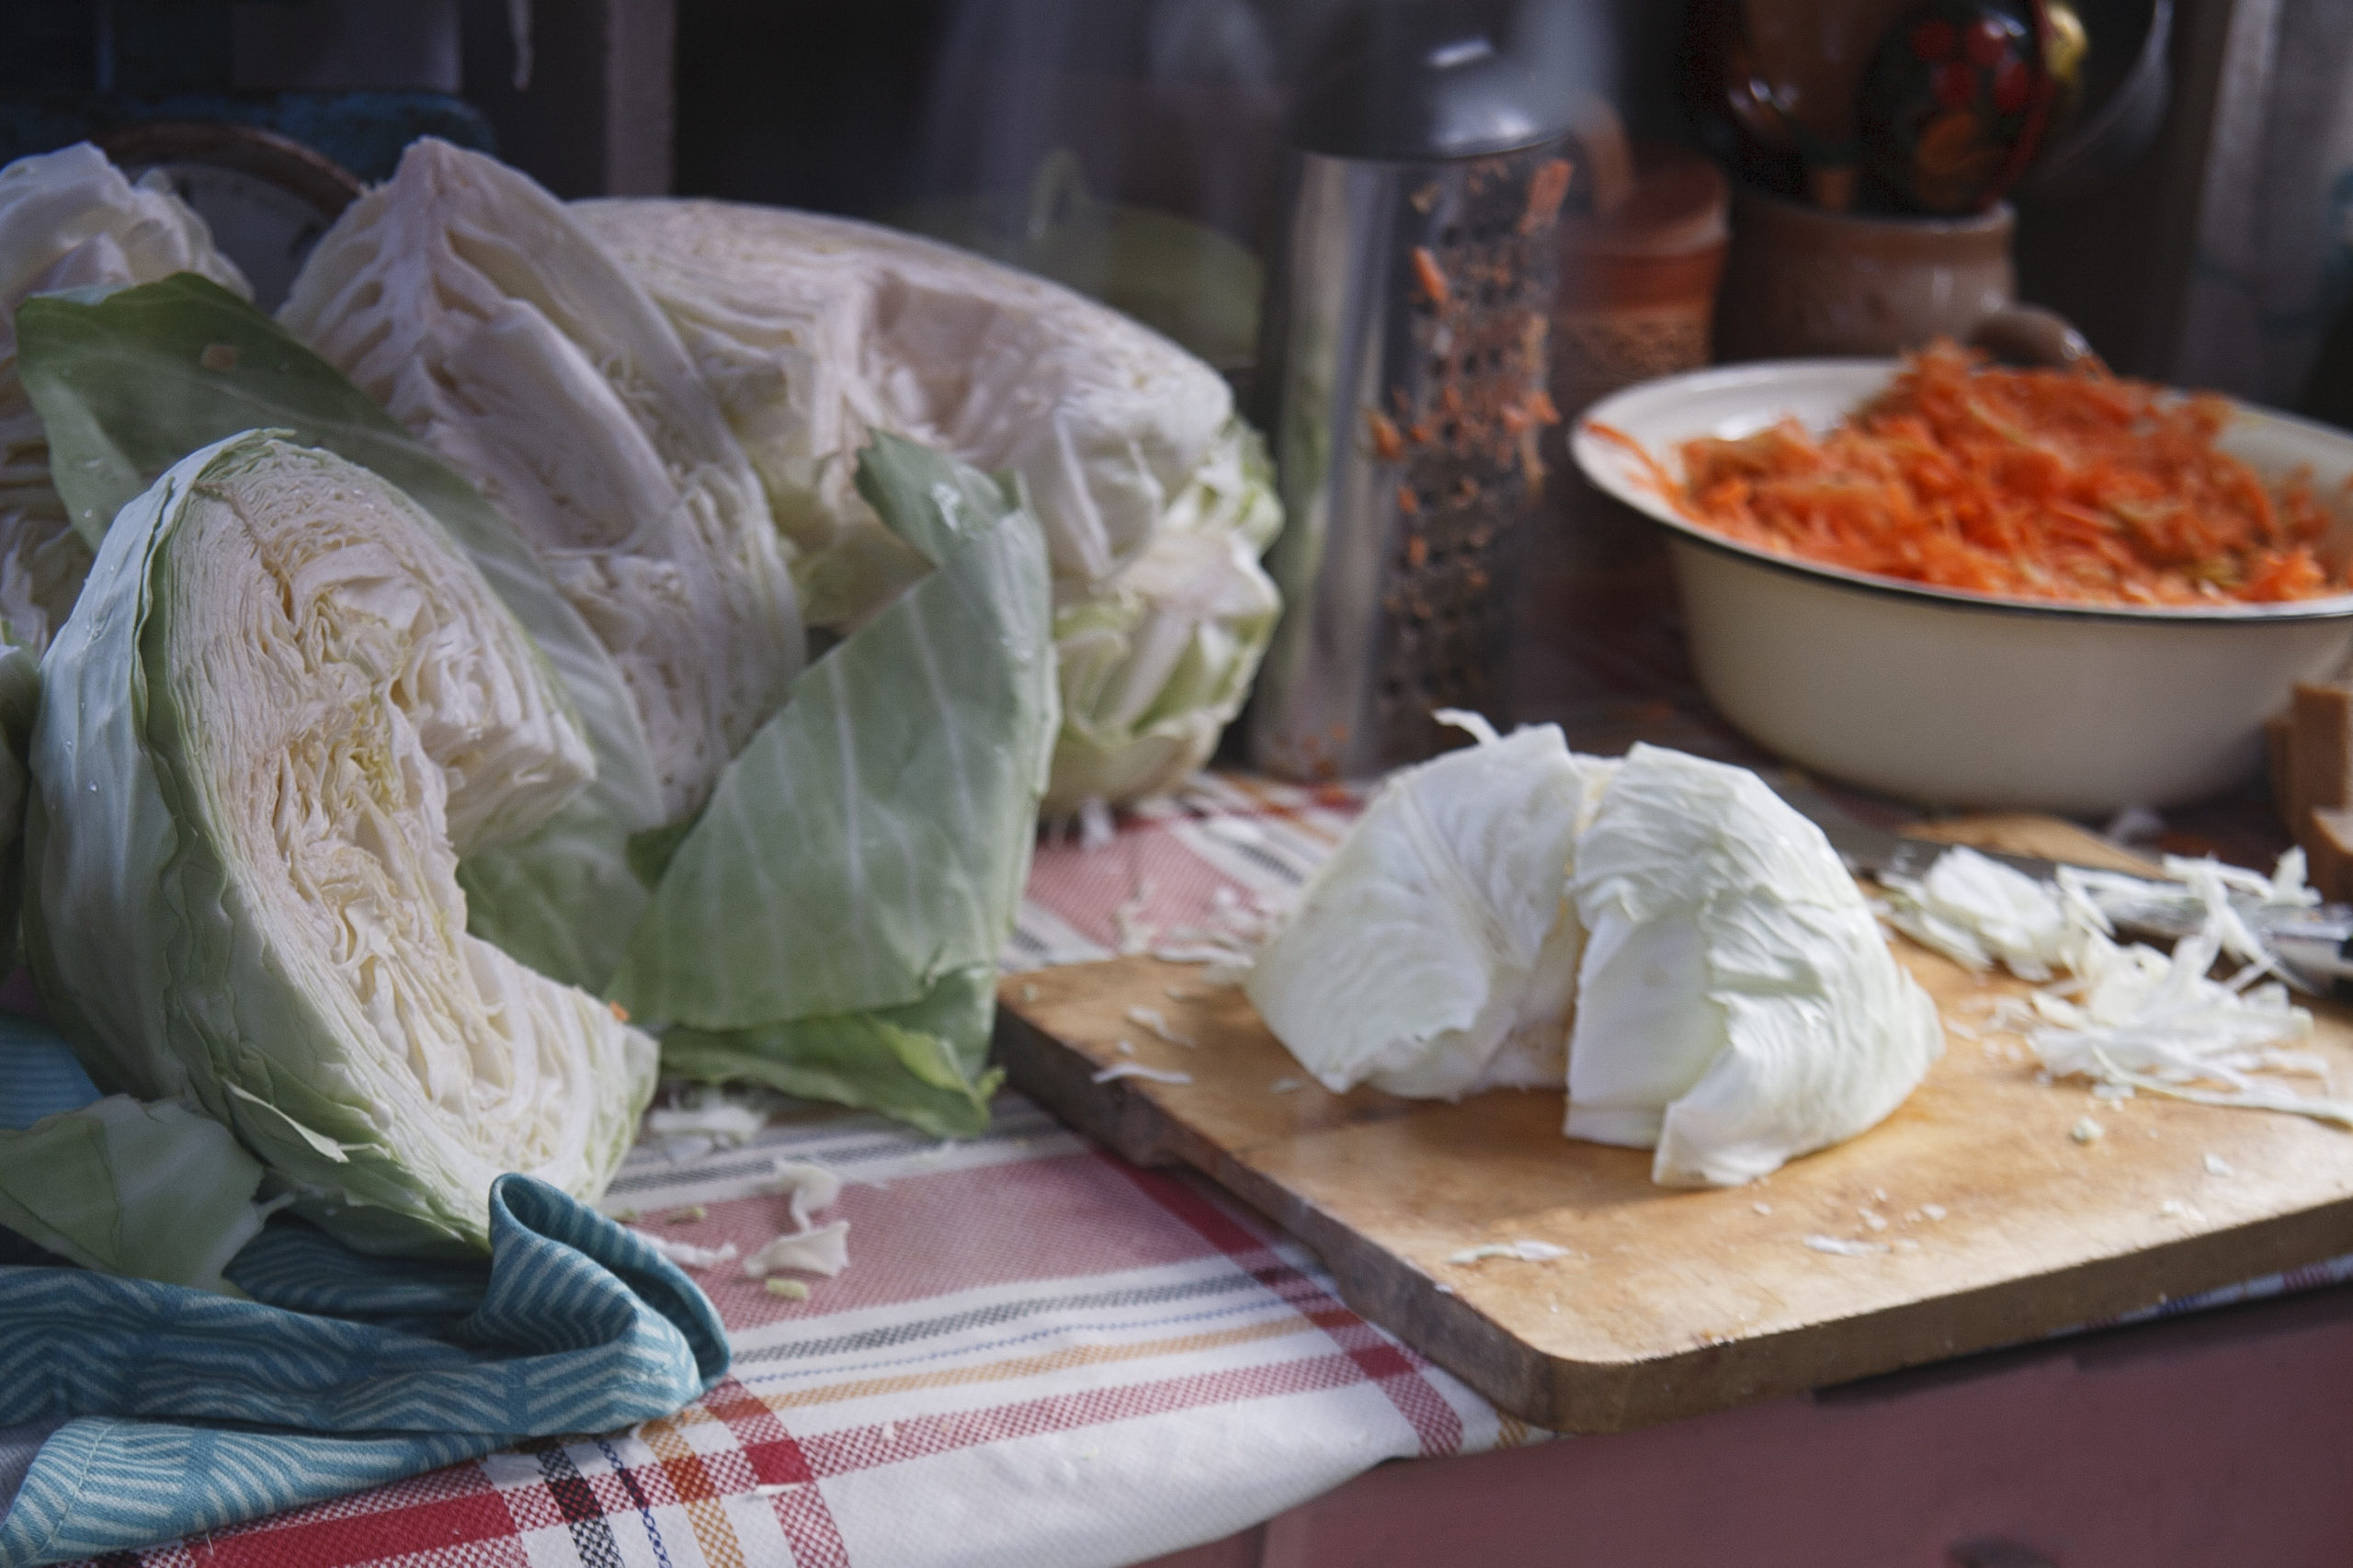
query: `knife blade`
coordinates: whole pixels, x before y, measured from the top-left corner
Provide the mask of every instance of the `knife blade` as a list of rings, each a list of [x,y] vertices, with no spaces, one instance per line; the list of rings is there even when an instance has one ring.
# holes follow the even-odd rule
[[[2353,905],[2336,903],[2300,908],[2233,898],[2237,912],[2277,957],[2291,981],[2311,991],[2353,1001]],[[1886,885],[1888,876],[1917,881],[1955,844],[1905,835],[1864,822],[1810,784],[1787,775],[1768,779],[1779,795],[1821,829],[1850,872]],[[2111,916],[2118,936],[2164,949],[2194,933],[2202,926],[2202,914],[2186,907],[2151,906]],[[2113,871],[2113,867],[2093,866],[1969,846],[1974,852],[2042,882],[2054,882],[2063,864],[2092,871]]]

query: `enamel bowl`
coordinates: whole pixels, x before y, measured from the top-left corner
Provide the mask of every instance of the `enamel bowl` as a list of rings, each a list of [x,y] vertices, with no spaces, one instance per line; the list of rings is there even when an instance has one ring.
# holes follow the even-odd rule
[[[1933,806],[2046,810],[2085,815],[2187,802],[2241,784],[2259,764],[2264,720],[2285,708],[2294,684],[2335,674],[2353,649],[2353,594],[2282,605],[2095,609],[1930,587],[1775,555],[1718,536],[1678,516],[1633,455],[1593,431],[1600,424],[1630,437],[1679,478],[1678,444],[1698,436],[1743,437],[1788,415],[1824,431],[1887,383],[1895,367],[1888,360],[1808,360],[1733,366],[1669,377],[1631,387],[1588,409],[1571,436],[1572,455],[1595,485],[1666,527],[1699,684],[1724,716],[1756,741],[1795,762],[1874,790]],[[2243,404],[2221,443],[2273,483],[2303,468],[2337,517],[2323,553],[2338,569],[2353,551],[2353,509],[2344,487],[2353,473],[2353,435]]]

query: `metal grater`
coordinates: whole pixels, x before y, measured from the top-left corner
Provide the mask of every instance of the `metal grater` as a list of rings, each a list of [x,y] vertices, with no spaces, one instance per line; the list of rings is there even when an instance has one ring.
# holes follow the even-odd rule
[[[1289,521],[1268,562],[1288,606],[1259,681],[1247,732],[1256,765],[1295,778],[1356,778],[1433,755],[1449,743],[1431,711],[1450,706],[1494,712],[1501,692],[1516,534],[1540,469],[1537,437],[1555,415],[1546,393],[1546,335],[1555,284],[1555,219],[1570,178],[1560,128],[1517,106],[1546,97],[1448,7],[1433,7],[1438,24],[1411,62],[1438,83],[1432,125],[1367,128],[1367,101],[1386,114],[1401,98],[1395,74],[1378,74],[1326,123],[1290,153],[1289,225],[1269,300],[1267,355],[1279,481]],[[1352,131],[1364,154],[1334,153]],[[1401,155],[1416,133],[1423,155]]]

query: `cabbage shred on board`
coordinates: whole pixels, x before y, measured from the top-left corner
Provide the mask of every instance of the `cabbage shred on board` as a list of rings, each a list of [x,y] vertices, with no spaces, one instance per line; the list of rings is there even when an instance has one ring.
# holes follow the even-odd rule
[[[1119,802],[1165,789],[1205,760],[1245,696],[1280,603],[1258,561],[1282,521],[1262,443],[1233,414],[1228,388],[1209,367],[1127,317],[1068,290],[943,244],[848,220],[711,201],[620,199],[581,202],[574,210],[669,312],[759,472],[779,521],[802,551],[795,566],[812,624],[836,629],[859,625],[921,569],[860,498],[852,482],[858,451],[877,432],[915,439],[988,472],[1011,471],[1045,528],[1052,560],[1064,721],[1046,809],[1067,813],[1089,797]]]

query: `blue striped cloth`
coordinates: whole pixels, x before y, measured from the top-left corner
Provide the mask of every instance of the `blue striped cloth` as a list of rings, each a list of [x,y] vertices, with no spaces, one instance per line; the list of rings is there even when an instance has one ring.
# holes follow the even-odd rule
[[[0,1519],[0,1568],[25,1568],[136,1548],[408,1476],[540,1436],[606,1431],[677,1411],[724,1375],[730,1356],[720,1320],[700,1290],[638,1237],[546,1184],[508,1174],[491,1190],[491,1257],[479,1263],[428,1263],[363,1256],[297,1220],[275,1220],[226,1270],[248,1301],[63,1267],[0,1264],[0,1440],[14,1427],[41,1438]],[[87,1102],[96,1094],[52,1034],[12,1018],[0,1030],[0,1127]]]

